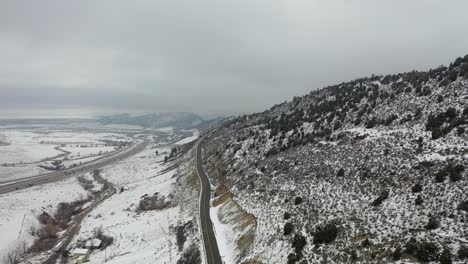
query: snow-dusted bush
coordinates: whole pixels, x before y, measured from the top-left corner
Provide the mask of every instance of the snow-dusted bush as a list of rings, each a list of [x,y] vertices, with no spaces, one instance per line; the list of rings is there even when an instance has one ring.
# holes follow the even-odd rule
[[[292,223],[288,222],[284,225],[283,232],[283,233],[286,237],[287,236],[292,233],[294,227]]]
[[[337,226],[333,223],[328,223],[326,224],[317,226],[315,231],[313,235],[314,235],[314,244],[330,243],[334,241],[338,234],[338,230]]]

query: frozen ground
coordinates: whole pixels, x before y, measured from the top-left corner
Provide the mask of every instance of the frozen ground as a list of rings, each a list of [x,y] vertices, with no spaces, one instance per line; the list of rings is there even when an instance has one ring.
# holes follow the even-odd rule
[[[80,233],[75,239],[74,247],[81,242],[94,237],[95,230],[102,229],[103,233],[114,238],[113,244],[104,251],[96,250],[90,255],[90,263],[111,263],[115,264],[138,263],[175,263],[198,237],[196,226],[196,210],[187,210],[188,206],[197,204],[197,194],[186,187],[182,187],[185,177],[194,170],[189,169],[185,172],[163,163],[164,155],[156,155],[156,150],[160,153],[168,152],[171,148],[157,148],[153,145],[139,154],[102,169],[102,176],[114,184],[118,192],[99,206],[83,221]],[[146,195],[151,196],[156,193],[170,203],[163,209],[144,211],[137,210],[142,196]],[[178,243],[175,232],[178,227],[184,227],[184,232],[188,238],[186,242]],[[191,168],[190,161],[185,161],[181,167]]]
[[[6,137],[7,145],[0,146],[0,181],[6,181],[24,177],[32,176],[47,172],[49,171],[39,167],[43,165],[51,167],[52,160],[64,160],[65,167],[90,161],[98,158],[103,155],[108,154],[119,149],[113,142],[133,141],[133,139],[125,134],[111,133],[96,133],[64,130],[60,131],[48,131],[42,128],[28,130],[22,129],[8,129],[2,132]]]
[[[0,241],[0,262],[4,255],[19,245],[24,241],[29,245],[33,242],[35,237],[30,234],[31,228],[38,226],[37,216],[43,212],[53,213],[57,205],[61,202],[69,202],[74,201],[88,194],[74,178],[62,181],[30,188],[2,195],[0,195],[0,234],[2,234]]]
[[[97,145],[99,146],[93,145],[89,146],[73,145],[68,145],[64,147],[59,148],[70,153],[70,154],[66,156],[70,159],[74,159],[79,158],[90,156],[95,156],[100,155],[107,154],[116,150],[116,146],[107,146]]]
[[[44,159],[56,156],[64,152],[54,149],[54,145],[39,144],[36,137],[41,136],[36,133],[24,131],[7,131],[3,134],[5,134],[7,138],[8,145],[0,147],[0,164],[25,163],[37,162]]]
[[[76,247],[78,243],[92,237],[96,229],[102,229],[105,234],[114,237],[114,243],[104,251],[96,250],[90,257],[90,263],[102,263],[106,260],[110,263],[175,263],[180,259],[192,257],[201,260],[203,252],[200,247],[198,227],[198,178],[193,173],[193,159],[192,152],[177,157],[173,162],[163,163],[165,153],[169,153],[173,146],[158,141],[136,155],[103,168],[100,174],[115,186],[117,193],[106,200],[96,208],[83,220],[79,234],[75,238],[69,249]],[[0,241],[0,258],[24,242],[30,246],[35,239],[30,230],[41,228],[37,218],[44,210],[53,216],[59,202],[69,202],[78,200],[88,194],[75,178],[64,181],[40,186],[0,196],[0,233],[5,234]],[[66,167],[70,166],[75,162],[85,162],[98,157],[93,155],[117,149],[115,147],[103,145],[102,139],[115,140],[125,140],[125,136],[111,134],[107,137],[102,137],[103,133],[98,136],[87,133],[75,134],[71,132],[63,132],[43,133],[10,131],[9,139],[12,147],[16,137],[40,146],[55,147],[71,152],[63,162]],[[30,159],[28,164],[10,164],[10,167],[0,167],[0,175],[4,171],[4,178],[21,175],[26,175],[30,172],[38,173],[37,165],[43,156],[37,154],[37,159]],[[154,210],[143,211],[137,208],[143,196],[152,196],[157,193],[168,202],[167,206]],[[27,263],[41,262],[48,254],[41,254],[29,259]],[[193,136],[185,139],[189,143],[199,136],[195,131]],[[175,137],[173,129],[166,132],[169,138]],[[39,164],[49,164],[51,161],[44,161]],[[90,175],[85,176],[90,179]]]

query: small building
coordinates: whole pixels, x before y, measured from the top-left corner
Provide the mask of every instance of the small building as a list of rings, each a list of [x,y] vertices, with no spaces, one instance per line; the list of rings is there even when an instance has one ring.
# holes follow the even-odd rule
[[[72,252],[71,259],[71,263],[76,264],[78,264],[83,263],[88,261],[88,257],[90,252],[90,250],[86,248],[75,248]]]
[[[94,238],[95,239],[90,239],[86,242],[85,247],[87,249],[93,250],[95,249],[99,249],[101,245],[102,241],[98,239]]]

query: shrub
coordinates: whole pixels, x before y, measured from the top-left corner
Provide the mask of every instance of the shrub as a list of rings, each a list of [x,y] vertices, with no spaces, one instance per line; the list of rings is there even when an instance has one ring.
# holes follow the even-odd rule
[[[363,242],[362,240],[361,246],[363,247],[367,247],[371,246],[371,243],[367,237]]]
[[[389,194],[390,193],[386,190],[382,191],[381,193],[372,203],[373,206],[379,206],[384,200],[388,198]]]
[[[336,225],[333,223],[329,223],[324,225],[316,227],[316,231],[314,234],[314,239],[313,243],[316,244],[329,243],[333,242],[336,238],[338,233],[338,229]]]
[[[54,220],[48,213],[44,212],[38,217],[39,222],[43,225],[47,225],[48,223],[52,223],[56,224],[55,218]]]
[[[177,264],[197,264],[202,263],[201,260],[200,252],[198,248],[198,247],[193,244],[192,243],[177,262]]]
[[[421,195],[418,195],[415,201],[415,205],[421,205],[423,203],[423,199],[422,199]]]
[[[456,67],[460,66],[464,60],[463,58],[459,57],[457,57],[453,63],[453,66]]]
[[[344,169],[342,168],[340,168],[337,173],[337,177],[343,177],[344,175]]]
[[[428,230],[433,230],[438,228],[439,227],[439,223],[435,217],[430,217],[428,223],[423,227]]]
[[[296,254],[292,253],[290,253],[287,258],[288,260],[287,264],[288,263],[289,264],[293,264],[300,260],[300,256],[299,258]]]
[[[76,214],[77,213],[77,209],[72,206],[72,204],[64,202],[63,202],[58,205],[58,208],[54,215],[54,217],[60,224],[62,228],[66,227],[66,224],[71,220],[72,216]]]
[[[91,180],[86,179],[84,176],[77,177],[78,181],[83,188],[83,189],[88,190],[89,190],[93,189],[94,185],[93,186],[93,181]]]
[[[464,245],[463,245],[459,248],[458,253],[458,257],[461,259],[468,259],[468,247]]]
[[[384,122],[384,125],[387,126],[391,125],[393,122],[393,121],[397,119],[399,117],[395,114],[392,114],[386,118]]]
[[[73,216],[81,212],[82,210],[82,206],[86,203],[91,200],[91,199],[90,195],[89,197],[69,203],[63,202],[59,204],[57,210],[54,215],[55,220],[58,222],[61,228],[66,228],[68,224],[72,217]]]
[[[303,200],[302,199],[301,197],[297,196],[296,198],[295,196],[294,204],[297,205],[301,204]]]
[[[453,70],[449,72],[449,74],[448,79],[453,82],[454,81],[457,79],[458,75],[456,71]]]
[[[104,234],[102,228],[99,228],[94,230],[94,235],[97,239],[101,240],[101,242],[100,249],[104,249],[111,245],[112,245],[114,238],[110,236]]]
[[[378,126],[379,120],[375,117],[370,118],[372,119],[367,120],[366,124],[365,125],[366,128],[371,129],[369,128],[374,128],[377,124]]]
[[[437,172],[435,177],[435,181],[438,183],[440,183],[444,182],[447,175],[447,172],[445,170],[441,170]]]
[[[302,255],[302,251],[303,249],[307,243],[307,241],[305,237],[301,235],[296,234],[294,238],[292,243],[292,247],[295,249],[295,253],[298,257],[299,260]]]
[[[60,230],[60,229],[57,225],[52,222],[49,222],[39,230],[37,234],[38,234],[39,238],[35,240],[33,244],[30,248],[30,252],[36,253],[43,252],[52,249],[55,244],[56,243],[58,238],[57,234]]]
[[[354,250],[353,249],[350,253],[350,258],[352,262],[353,262],[357,261],[358,257],[357,252]]]
[[[293,227],[292,223],[288,222],[284,225],[283,235],[284,234],[286,236],[292,233],[294,227]]]
[[[462,164],[458,164],[454,165],[453,163],[449,163],[446,168],[449,174],[450,180],[454,182],[459,181],[461,178],[461,174],[464,170],[465,169],[463,165]]]
[[[413,253],[417,250],[418,246],[417,240],[413,237],[406,242],[405,247],[405,252],[409,254],[415,254]]]
[[[401,249],[399,246],[392,252],[392,258],[395,262],[396,261],[400,260],[402,254]]]
[[[464,134],[465,132],[465,128],[463,127],[459,127],[458,126],[457,131],[458,136],[460,136]]]
[[[179,251],[182,251],[184,244],[186,240],[185,232],[184,230],[184,226],[182,225],[178,226],[177,225],[176,232],[176,239]]]
[[[411,190],[413,193],[417,193],[422,191],[422,185],[418,183],[414,185]]]
[[[431,242],[424,242],[426,241],[419,243],[417,249],[414,254],[418,259],[425,262],[436,261],[438,260],[439,256],[439,249],[437,245]]]
[[[468,200],[464,201],[462,201],[457,207],[458,210],[462,210],[468,212]]]
[[[286,220],[290,219],[290,214],[287,212],[285,212],[283,218]]]
[[[444,98],[443,95],[438,95],[437,99],[437,103],[439,103],[443,102]]]
[[[447,248],[445,248],[440,256],[440,258],[439,260],[441,264],[452,264],[452,256],[451,251]]]
[[[140,201],[137,210],[138,211],[162,210],[171,206],[171,200],[167,201],[166,197],[164,196],[160,196],[159,193],[156,193],[152,196],[144,195]]]

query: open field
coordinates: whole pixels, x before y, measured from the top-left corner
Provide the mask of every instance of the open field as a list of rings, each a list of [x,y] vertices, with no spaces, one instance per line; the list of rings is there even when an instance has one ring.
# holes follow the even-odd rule
[[[15,128],[2,131],[6,138],[7,145],[0,146],[0,182],[46,173],[54,170],[73,167],[99,158],[121,149],[135,140],[126,134],[112,133],[98,133],[68,130],[52,130],[48,131],[43,128],[29,129],[28,130]]]

